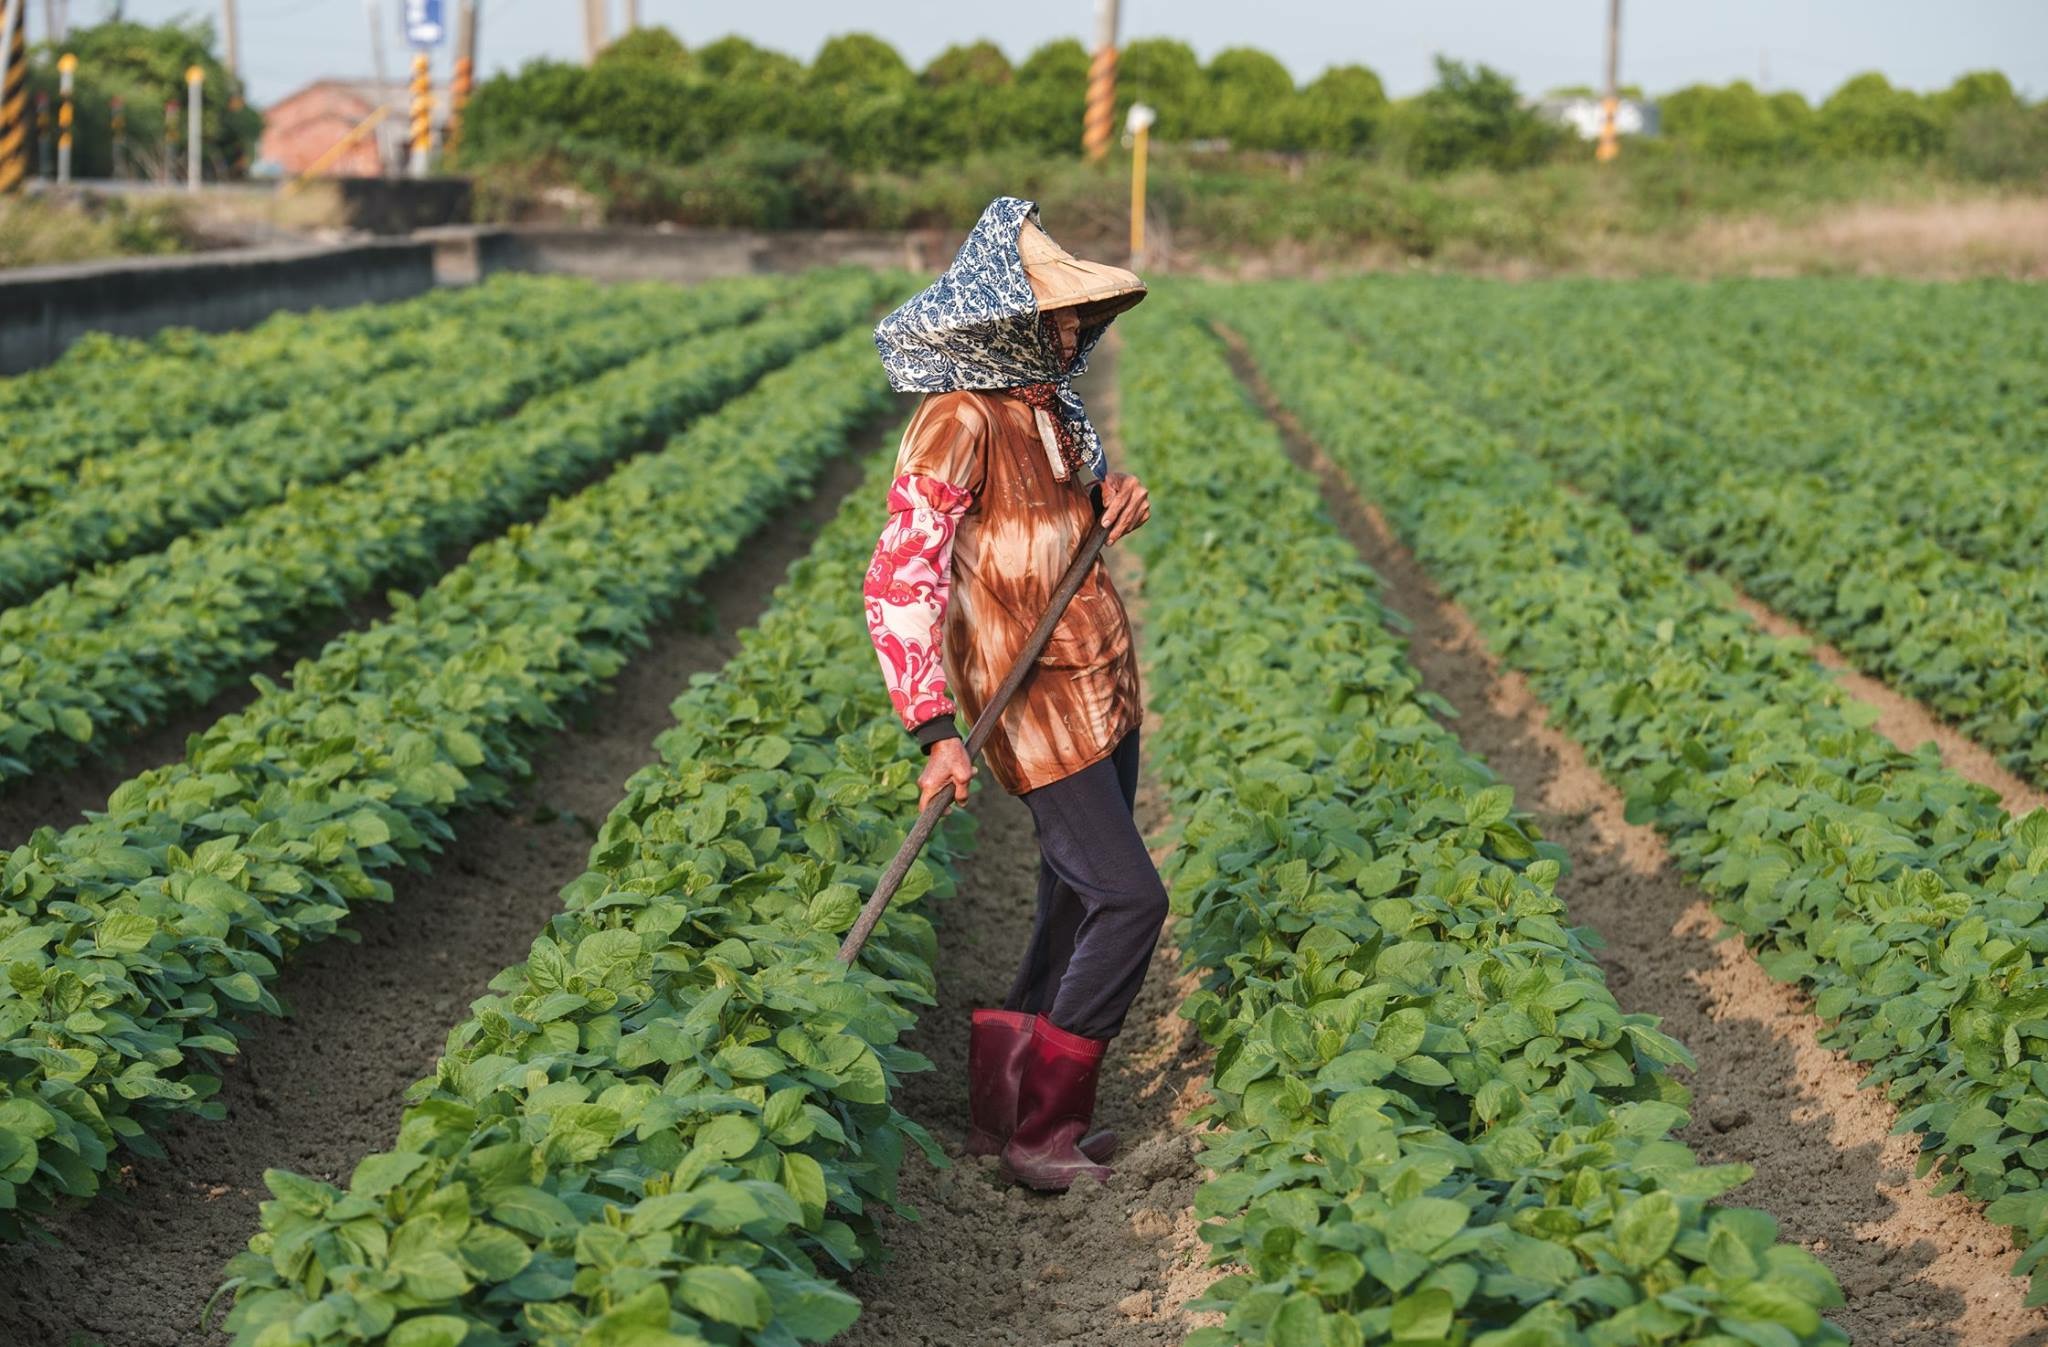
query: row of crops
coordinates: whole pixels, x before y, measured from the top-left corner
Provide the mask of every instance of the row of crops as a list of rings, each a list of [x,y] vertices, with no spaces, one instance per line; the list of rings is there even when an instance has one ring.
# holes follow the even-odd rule
[[[2048,817],[2009,818],[1992,793],[1889,743],[1797,644],[1762,635],[1703,564],[1807,621],[2038,776],[2048,750],[2025,465],[2045,427],[2023,312],[1990,341],[1955,294],[1854,286],[1797,306],[1758,291],[1612,287],[1641,342],[1621,353],[1576,290],[1431,281],[1165,290],[1125,322],[1121,455],[1153,488],[1156,518],[1140,533],[1154,714],[1147,748],[1169,804],[1178,944],[1201,984],[1182,1009],[1213,1052],[1199,1217],[1220,1265],[1196,1347],[1462,1342],[1498,1347],[1691,1341],[1777,1347],[1840,1342],[1835,1278],[1762,1212],[1725,1203],[1747,1169],[1702,1163],[1672,1134],[1687,1119],[1686,1048],[1618,1005],[1567,908],[1569,863],[1444,720],[1359,560],[1258,399],[1282,405],[1394,527],[1777,976],[1807,989],[1833,1043],[1901,1104],[1928,1157],[2028,1245],[2022,1275],[2048,1250]],[[221,1125],[220,1066],[268,1015],[286,965],[451,842],[464,810],[509,799],[536,745],[629,661],[646,632],[888,408],[865,329],[895,286],[861,274],[667,289],[519,278],[400,305],[273,321],[242,335],[95,343],[0,390],[0,775],[21,788],[208,700],[394,586],[389,614],[334,638],[69,829],[43,828],[0,865],[0,1238],[34,1238],[183,1124]],[[860,1312],[838,1275],[875,1257],[908,1153],[940,1148],[891,1102],[902,1075],[929,1065],[900,1041],[932,994],[958,827],[929,852],[855,970],[832,957],[915,804],[914,767],[875,674],[857,605],[890,454],[877,443],[867,474],[723,671],[694,682],[524,959],[497,976],[393,1121],[396,1140],[338,1180],[281,1169],[228,1279],[228,1331],[245,1347],[823,1343]],[[1897,339],[1901,303],[1941,309],[1924,343]],[[1867,454],[1912,476],[1912,500],[1858,471]],[[470,377],[434,381],[458,349]]]
[[[355,904],[389,897],[387,873],[438,848],[454,811],[496,798],[523,769],[525,747],[623,663],[642,631],[882,405],[860,329],[883,291],[871,277],[847,275],[804,290],[752,282],[701,292],[679,307],[672,292],[560,288],[634,332],[633,314],[649,317],[638,356],[489,426],[432,435],[333,484],[308,488],[153,554],[101,569],[6,615],[17,770],[34,771],[38,730],[85,742],[96,728],[131,730],[230,681],[309,615],[430,564],[439,551],[536,511],[372,625],[339,637],[241,710],[191,738],[185,757],[120,785],[101,812],[63,832],[44,828],[0,864],[0,1025],[11,1063],[0,1083],[0,1230],[18,1235],[61,1200],[93,1194],[121,1148],[149,1156],[153,1135],[178,1114],[215,1115],[216,1065],[253,1015],[278,1009],[267,987],[295,948],[336,931]],[[586,488],[547,505],[547,496],[653,444]],[[767,302],[773,306],[748,327],[724,330]]]

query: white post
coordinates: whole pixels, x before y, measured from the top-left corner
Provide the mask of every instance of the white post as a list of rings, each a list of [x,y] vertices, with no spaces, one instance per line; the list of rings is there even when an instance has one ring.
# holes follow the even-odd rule
[[[377,88],[377,102],[381,104],[389,102],[392,94],[385,56],[383,21],[385,10],[381,0],[365,0],[371,40],[373,71]],[[376,133],[380,175],[388,175],[393,156],[390,151],[389,132],[393,119],[388,118],[379,124]]]
[[[189,192],[197,193],[201,188],[203,156],[202,134],[203,86],[206,72],[200,67],[193,64],[186,73],[188,88],[188,109],[187,186]]]
[[[228,74],[239,80],[242,74],[240,59],[238,15],[236,0],[222,0],[223,43]]]

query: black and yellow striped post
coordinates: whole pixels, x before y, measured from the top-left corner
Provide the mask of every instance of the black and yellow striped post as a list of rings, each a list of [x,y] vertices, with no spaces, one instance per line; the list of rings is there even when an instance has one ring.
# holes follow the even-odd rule
[[[28,110],[27,89],[26,0],[4,0],[4,10],[0,10],[0,74],[0,195],[20,190],[28,174]]]
[[[68,52],[61,56],[58,64],[60,83],[60,102],[58,118],[57,165],[57,181],[61,184],[69,184],[71,177],[73,142],[75,75],[78,62],[76,55]]]
[[[458,0],[455,40],[455,56],[450,89],[449,115],[444,140],[444,156],[451,161],[459,154],[467,105],[475,88],[475,62],[478,39],[478,0]]]
[[[431,150],[433,98],[431,84],[430,59],[425,50],[418,50],[413,57],[411,89],[410,168],[411,176],[422,179],[428,175]]]

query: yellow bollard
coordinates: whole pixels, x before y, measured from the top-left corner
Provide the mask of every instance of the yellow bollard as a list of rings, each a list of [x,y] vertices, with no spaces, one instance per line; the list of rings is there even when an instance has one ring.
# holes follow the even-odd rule
[[[1134,103],[1128,112],[1126,128],[1133,153],[1130,210],[1130,266],[1135,270],[1142,268],[1145,243],[1145,220],[1149,131],[1156,118],[1155,110],[1143,103]]]
[[[197,193],[201,188],[203,163],[202,124],[204,69],[196,64],[188,68],[186,75],[188,93],[187,191]]]

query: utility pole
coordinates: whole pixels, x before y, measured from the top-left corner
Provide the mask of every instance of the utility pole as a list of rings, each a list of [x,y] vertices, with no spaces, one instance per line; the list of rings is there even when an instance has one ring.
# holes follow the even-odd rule
[[[609,43],[609,0],[583,0],[585,28],[586,64],[594,64],[599,54]]]
[[[236,0],[222,0],[222,25],[225,59],[228,74],[236,81],[240,81],[242,72],[239,56],[239,40],[238,9]]]
[[[1115,95],[1119,17],[1119,0],[1097,0],[1097,18],[1096,41],[1090,64],[1087,85],[1083,145],[1086,158],[1092,161],[1101,161],[1107,153],[1110,143]]]
[[[1610,0],[1607,31],[1605,81],[1602,114],[1601,133],[1596,153],[1598,162],[1610,162],[1619,155],[1617,135],[1619,38],[1622,0]]]
[[[465,110],[474,86],[479,14],[479,0],[458,0],[455,55],[450,90],[450,110],[445,145],[446,157],[453,159],[460,147]]]
[[[387,104],[392,96],[385,56],[383,20],[383,6],[380,0],[364,0],[369,24],[373,66],[380,105]],[[386,128],[389,124],[389,118],[378,126],[377,140],[380,171],[388,175],[391,156],[389,152]]]
[[[640,0],[625,0],[624,19],[624,27],[627,34],[636,31],[640,28]]]

